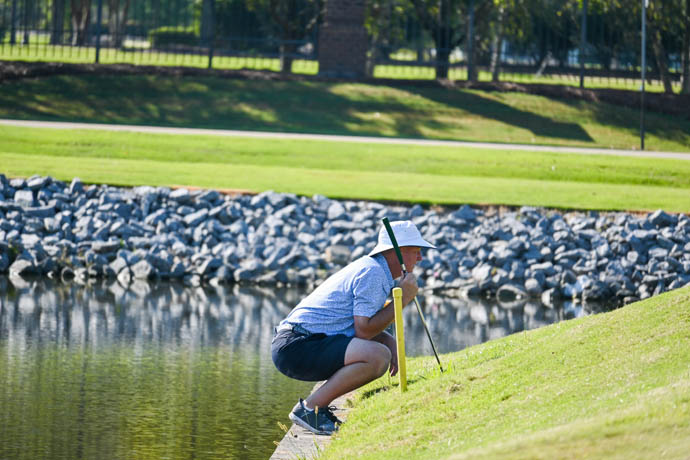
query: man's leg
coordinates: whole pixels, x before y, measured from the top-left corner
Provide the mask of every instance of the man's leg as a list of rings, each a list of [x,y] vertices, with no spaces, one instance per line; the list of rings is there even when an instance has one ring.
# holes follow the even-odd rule
[[[388,368],[391,360],[391,352],[384,344],[368,340],[353,338],[348,345],[345,355],[344,366],[336,372],[316,391],[305,400],[306,405],[311,409],[315,406],[326,407],[336,398],[382,376]]]

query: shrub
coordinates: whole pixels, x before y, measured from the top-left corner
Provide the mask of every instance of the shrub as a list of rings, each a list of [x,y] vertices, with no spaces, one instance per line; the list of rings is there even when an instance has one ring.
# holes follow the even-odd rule
[[[151,30],[149,33],[149,40],[152,47],[162,47],[172,45],[188,45],[192,46],[198,44],[199,39],[193,27],[176,27],[166,26]]]

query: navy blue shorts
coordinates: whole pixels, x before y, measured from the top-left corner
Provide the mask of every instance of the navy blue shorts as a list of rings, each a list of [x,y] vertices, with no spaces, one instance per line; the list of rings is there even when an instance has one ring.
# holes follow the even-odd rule
[[[289,377],[304,381],[318,381],[327,380],[336,372],[343,367],[346,350],[352,338],[342,334],[334,335],[329,335],[318,333],[308,335],[288,330],[277,332],[272,341],[272,358],[275,365],[280,372]]]

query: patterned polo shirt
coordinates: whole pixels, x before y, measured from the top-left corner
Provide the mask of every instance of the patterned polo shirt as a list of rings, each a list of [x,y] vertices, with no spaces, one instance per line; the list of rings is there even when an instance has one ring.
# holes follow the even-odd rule
[[[280,324],[298,324],[314,333],[324,333],[328,335],[343,334],[351,337],[355,335],[354,316],[372,317],[382,308],[394,285],[394,281],[384,255],[379,254],[372,257],[364,256],[348,265],[330,277],[299,303]]]

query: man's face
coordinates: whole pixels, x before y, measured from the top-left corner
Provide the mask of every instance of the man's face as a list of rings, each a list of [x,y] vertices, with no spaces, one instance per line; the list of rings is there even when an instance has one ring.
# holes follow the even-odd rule
[[[416,264],[422,260],[421,248],[412,246],[406,246],[400,248],[402,254],[403,260],[408,272],[412,272]]]

